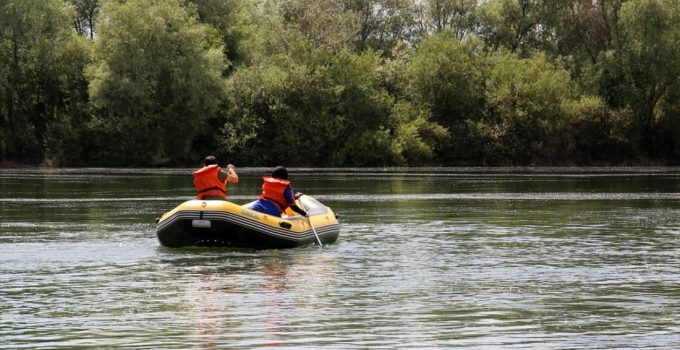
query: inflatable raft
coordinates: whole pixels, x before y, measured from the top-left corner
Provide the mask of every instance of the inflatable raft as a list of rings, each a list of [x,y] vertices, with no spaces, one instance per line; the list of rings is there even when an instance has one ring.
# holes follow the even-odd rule
[[[216,200],[190,200],[181,204],[158,219],[156,232],[161,245],[168,247],[204,246],[267,248],[287,248],[313,244],[317,241],[310,222],[323,245],[335,242],[339,234],[339,224],[333,211],[310,196],[304,195],[298,199],[298,206],[307,210],[309,218],[298,215],[291,211],[291,216],[276,217],[251,210],[253,202],[241,206],[228,201]]]

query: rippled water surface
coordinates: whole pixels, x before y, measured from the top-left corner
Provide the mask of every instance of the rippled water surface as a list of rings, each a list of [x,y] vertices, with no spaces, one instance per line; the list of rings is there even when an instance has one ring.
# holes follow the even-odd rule
[[[505,169],[290,169],[294,189],[314,196],[340,214],[340,240],[331,246],[262,251],[196,248],[171,249],[160,246],[155,235],[155,218],[193,195],[190,169],[156,170],[87,169],[69,170],[0,169],[0,348],[78,348],[315,348],[620,349],[625,348],[680,349],[680,169]],[[245,203],[256,198],[265,169],[241,169],[241,182],[229,188],[232,202]]]

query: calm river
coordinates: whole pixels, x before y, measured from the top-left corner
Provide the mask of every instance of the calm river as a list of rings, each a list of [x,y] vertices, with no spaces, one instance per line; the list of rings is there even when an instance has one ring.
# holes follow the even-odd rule
[[[83,169],[73,170],[0,169],[0,348],[15,349],[89,348],[154,349],[195,348],[450,348],[483,349],[680,349],[680,168],[668,169],[504,169],[289,169],[294,189],[316,197],[340,215],[340,239],[332,246],[260,251],[217,248],[168,249],[160,246],[155,235],[155,218],[194,195],[190,169],[156,170]],[[240,169],[241,183],[229,187],[232,201],[241,204],[254,200],[266,169]]]

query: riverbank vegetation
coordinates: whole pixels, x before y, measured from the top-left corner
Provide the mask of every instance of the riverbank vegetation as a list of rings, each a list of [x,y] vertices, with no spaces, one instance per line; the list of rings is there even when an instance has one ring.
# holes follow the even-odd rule
[[[381,166],[386,165],[564,165],[680,164],[680,4],[673,0],[259,0],[5,0],[0,3],[0,161],[69,166],[162,166],[197,165],[207,153],[239,165]]]

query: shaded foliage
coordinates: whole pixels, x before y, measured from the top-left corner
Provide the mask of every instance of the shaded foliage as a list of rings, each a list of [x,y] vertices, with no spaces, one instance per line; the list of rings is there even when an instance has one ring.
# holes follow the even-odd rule
[[[97,25],[97,21],[101,5],[99,0],[69,0],[75,9],[76,14],[73,20],[75,30],[81,35],[90,39],[94,39]]]
[[[221,74],[226,64],[220,42],[211,28],[198,22],[191,9],[180,5],[179,1],[154,1],[130,0],[123,4],[109,3],[104,6],[103,12],[106,17],[100,26],[94,61],[87,72],[90,82],[90,94],[97,116],[87,125],[102,136],[93,150],[105,150],[105,154],[91,154],[92,160],[105,159],[118,163],[125,162],[132,164],[166,164],[187,159],[191,151],[190,147],[200,125],[216,111],[223,93]]]
[[[71,126],[82,118],[80,107],[85,99],[82,71],[88,59],[88,47],[70,29],[73,8],[57,0],[39,1],[0,1],[0,157],[14,160],[50,158],[66,151],[54,151],[45,148],[45,143],[69,143],[69,138],[78,138]]]
[[[51,165],[185,165],[197,163],[208,152],[241,165],[442,165],[495,165],[680,163],[680,6],[674,0],[428,0],[152,0],[0,0],[0,161],[41,162]]]

